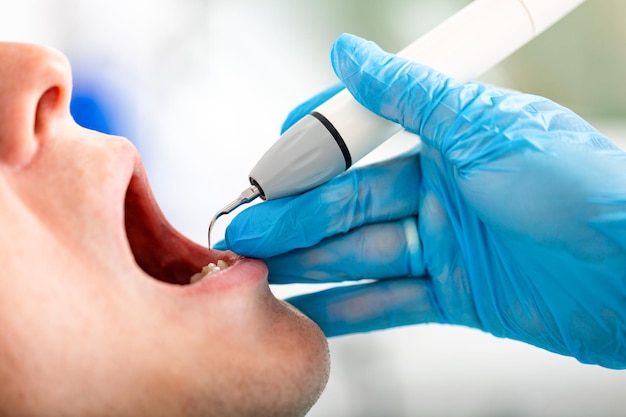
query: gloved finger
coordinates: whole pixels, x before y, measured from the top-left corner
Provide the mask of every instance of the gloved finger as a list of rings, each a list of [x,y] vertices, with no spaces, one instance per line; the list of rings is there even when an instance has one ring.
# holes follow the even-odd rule
[[[307,115],[320,105],[345,88],[342,84],[336,84],[323,91],[294,108],[287,116],[281,128],[281,134],[285,132],[289,128],[303,117]]]
[[[319,325],[327,337],[364,332],[420,323],[444,323],[430,279],[414,277],[392,279],[334,288],[315,293],[298,296],[285,300],[301,311]]]
[[[419,158],[415,155],[403,155],[401,157],[346,172],[323,185],[298,196],[269,201],[247,208],[232,220],[225,232],[226,246],[238,254],[251,257],[266,258],[300,248],[313,246],[328,237],[348,231],[368,223],[388,221],[402,218],[417,214],[419,205],[420,165]]]
[[[432,113],[452,88],[460,87],[459,83],[431,68],[383,51],[374,43],[352,35],[343,34],[334,42],[331,52],[331,60],[335,73],[345,85],[356,100],[374,113],[400,124],[406,129],[419,135],[423,134],[423,124],[427,122]],[[448,112],[456,116],[457,110],[453,108]]]
[[[216,250],[220,250],[223,251],[228,250],[225,240],[221,240],[217,242],[212,246],[212,249]]]
[[[346,234],[340,234],[324,240],[314,247],[295,250],[282,255],[264,259],[269,269],[269,283],[307,283],[334,282],[367,279],[383,279],[387,278],[426,275],[417,226],[416,217],[409,217],[399,221],[371,224],[353,230]]]
[[[579,142],[597,149],[615,148],[608,139],[571,111],[542,97],[472,83],[462,84],[431,68],[382,51],[376,44],[351,35],[342,35],[333,44],[331,59],[335,72],[357,101],[376,114],[400,124],[406,129],[419,135],[425,144],[433,147],[445,155],[446,159],[462,171],[473,164],[498,160],[507,155],[539,150],[556,142]],[[558,141],[554,136],[558,130]]]

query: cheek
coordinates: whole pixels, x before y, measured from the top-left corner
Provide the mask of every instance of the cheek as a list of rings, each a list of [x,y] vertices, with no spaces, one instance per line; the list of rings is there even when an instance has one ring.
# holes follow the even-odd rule
[[[123,201],[128,180],[132,171],[134,156],[132,149],[121,140],[83,137],[81,128],[67,128],[62,137],[42,149],[33,163],[10,178],[10,185],[21,202],[49,233],[63,240],[77,257],[94,256],[104,251],[110,251],[124,238],[123,229]],[[99,256],[102,262],[109,263],[119,257],[117,253],[107,252]]]
[[[25,410],[23,415],[42,415],[46,414],[71,415],[85,411],[112,398],[111,381],[118,381],[123,372],[119,372],[124,362],[122,351],[123,341],[133,341],[132,336],[124,324],[124,320],[116,306],[102,291],[88,293],[77,290],[79,285],[63,285],[65,277],[73,274],[70,268],[63,271],[68,275],[57,274],[51,269],[35,278],[29,278],[30,286],[20,283],[20,290],[13,288],[11,309],[2,309],[0,325],[3,330],[0,339],[0,415],[22,415],[19,410]],[[132,351],[132,347],[128,342],[123,350]],[[77,274],[73,277],[88,278],[87,274]],[[72,284],[80,284],[79,279]]]

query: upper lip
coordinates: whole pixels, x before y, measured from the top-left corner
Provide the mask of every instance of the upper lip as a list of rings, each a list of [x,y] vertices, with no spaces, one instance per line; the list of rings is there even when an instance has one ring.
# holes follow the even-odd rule
[[[142,268],[144,272],[158,280],[174,284],[184,285],[189,283],[190,277],[205,265],[211,262],[215,263],[220,259],[232,265],[239,257],[231,252],[214,251],[193,242],[174,229],[172,225],[168,222],[160,209],[152,193],[143,166],[135,169],[128,186],[125,199],[125,223],[127,239],[137,264]]]

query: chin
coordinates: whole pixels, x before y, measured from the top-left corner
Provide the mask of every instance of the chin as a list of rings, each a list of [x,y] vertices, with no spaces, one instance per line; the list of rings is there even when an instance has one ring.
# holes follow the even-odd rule
[[[271,305],[274,311],[271,328],[255,327],[264,330],[261,342],[247,354],[243,374],[247,375],[240,385],[242,393],[237,404],[247,405],[232,415],[262,417],[266,416],[279,417],[304,416],[320,397],[328,381],[330,366],[330,357],[326,338],[318,326],[294,307],[272,297]],[[238,387],[235,382],[232,387]]]
[[[283,384],[285,403],[284,408],[279,406],[273,409],[271,403],[266,416],[304,416],[320,397],[328,381],[330,369],[330,356],[326,337],[318,326],[307,317],[294,307],[285,302],[279,301],[292,316],[291,326],[296,328],[291,330],[293,336],[286,343],[287,354],[277,358],[275,365],[279,372],[290,373]],[[294,344],[295,337],[300,339]],[[283,415],[276,412],[282,411]]]
[[[243,327],[234,319],[231,334],[222,334],[221,348],[206,352],[190,350],[185,372],[179,374],[180,380],[173,386],[186,387],[175,394],[179,398],[178,407],[187,411],[181,414],[167,413],[163,415],[238,417],[291,417],[304,416],[320,397],[329,379],[330,360],[327,340],[317,325],[293,307],[269,295],[264,302],[264,314],[244,319],[255,324]]]

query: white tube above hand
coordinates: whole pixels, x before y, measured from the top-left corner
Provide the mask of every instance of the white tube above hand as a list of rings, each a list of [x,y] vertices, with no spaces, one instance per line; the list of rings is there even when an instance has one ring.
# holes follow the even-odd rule
[[[361,106],[345,89],[328,100],[288,129],[262,157],[250,173],[250,182],[259,189],[262,198],[268,200],[299,194],[322,184],[345,170],[399,131],[401,126],[380,117]],[[446,20],[441,24],[398,53],[402,57],[427,65],[461,82],[467,82],[479,76],[527,43],[585,1],[583,0],[476,0]]]

